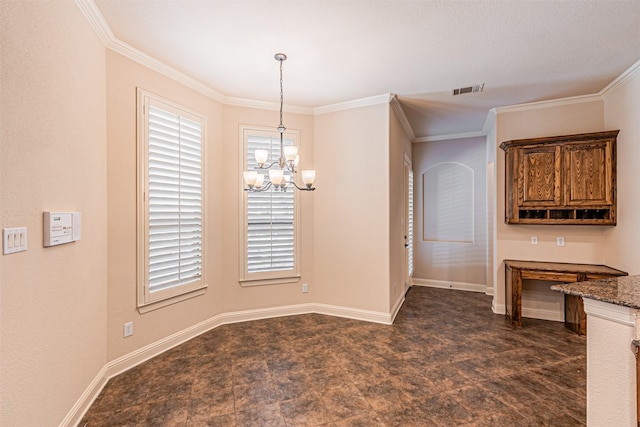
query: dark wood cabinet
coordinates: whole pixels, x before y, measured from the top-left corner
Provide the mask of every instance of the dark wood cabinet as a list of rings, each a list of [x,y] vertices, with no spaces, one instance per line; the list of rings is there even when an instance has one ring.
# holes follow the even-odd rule
[[[616,139],[619,131],[612,131],[551,137],[504,141],[500,146],[505,152],[506,181],[505,186],[505,222],[512,224],[581,224],[616,225]]]

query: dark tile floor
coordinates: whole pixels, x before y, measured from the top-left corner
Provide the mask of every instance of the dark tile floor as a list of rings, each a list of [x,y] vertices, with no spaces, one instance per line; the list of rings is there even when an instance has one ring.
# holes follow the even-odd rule
[[[277,318],[222,326],[189,341],[110,380],[79,426],[368,426],[585,426],[586,400],[586,340],[565,329],[562,323],[525,319],[524,328],[512,331],[502,316],[491,313],[491,297],[474,293],[413,286],[393,326],[388,326],[315,314]]]

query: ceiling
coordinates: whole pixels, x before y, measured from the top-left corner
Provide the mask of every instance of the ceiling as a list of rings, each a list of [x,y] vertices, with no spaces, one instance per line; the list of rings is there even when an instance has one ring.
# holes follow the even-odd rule
[[[390,93],[396,93],[416,137],[438,137],[444,135],[481,132],[489,108],[597,93],[640,59],[640,1],[578,0],[532,1],[378,0],[208,0],[93,0],[117,39],[172,67],[226,96],[277,103],[279,99],[278,63],[272,56],[277,52],[285,52],[289,58],[284,64],[284,104],[315,108]],[[451,89],[484,83],[483,92],[452,96]]]

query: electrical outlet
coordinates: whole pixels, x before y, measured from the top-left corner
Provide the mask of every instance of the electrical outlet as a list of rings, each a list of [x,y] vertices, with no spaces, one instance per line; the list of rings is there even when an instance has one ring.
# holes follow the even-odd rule
[[[132,335],[133,335],[133,322],[128,322],[124,324],[124,337],[128,337]]]
[[[303,283],[302,286],[302,292],[304,293],[308,293],[308,285],[307,283]]]
[[[537,236],[532,236],[531,239],[531,245],[538,245],[538,240]]]
[[[558,247],[562,247],[565,246],[565,241],[564,237],[557,237],[556,242],[557,240],[557,245]]]

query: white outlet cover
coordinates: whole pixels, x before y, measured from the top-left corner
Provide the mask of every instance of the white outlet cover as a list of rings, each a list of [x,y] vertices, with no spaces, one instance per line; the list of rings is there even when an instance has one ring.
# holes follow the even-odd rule
[[[557,246],[561,247],[565,246],[565,241],[564,237],[557,237]]]
[[[537,236],[532,236],[531,239],[531,245],[538,245],[538,240]]]
[[[124,324],[124,337],[127,337],[133,335],[133,322],[128,322]]]

